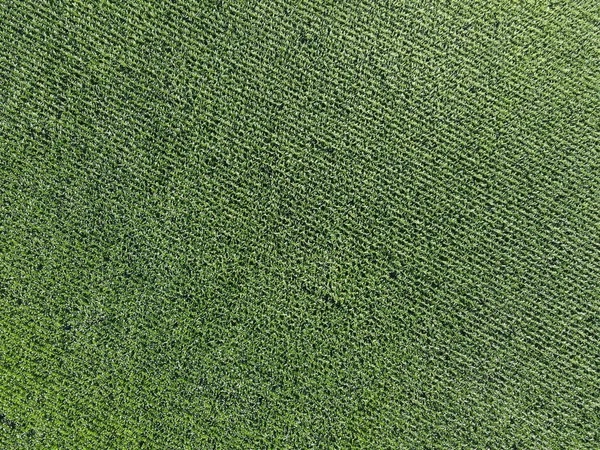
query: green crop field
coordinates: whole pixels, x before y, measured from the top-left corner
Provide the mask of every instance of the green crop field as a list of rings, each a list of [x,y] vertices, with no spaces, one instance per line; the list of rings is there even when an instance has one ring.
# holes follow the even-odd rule
[[[0,0],[0,449],[458,449],[509,450],[600,449],[600,2],[596,0],[199,0]]]

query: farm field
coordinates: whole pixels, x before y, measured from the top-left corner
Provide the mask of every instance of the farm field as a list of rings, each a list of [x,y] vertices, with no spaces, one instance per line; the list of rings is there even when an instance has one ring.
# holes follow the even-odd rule
[[[597,1],[453,0],[371,0],[57,1],[5,0],[0,3],[0,449],[308,449],[599,449],[600,437],[600,5]]]

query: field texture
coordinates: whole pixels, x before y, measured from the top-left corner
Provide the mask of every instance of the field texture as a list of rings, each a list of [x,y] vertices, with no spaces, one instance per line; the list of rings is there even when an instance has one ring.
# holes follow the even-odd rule
[[[0,449],[256,449],[260,448],[461,449],[600,449],[600,3],[596,0],[323,0],[169,1],[127,0],[0,0]]]

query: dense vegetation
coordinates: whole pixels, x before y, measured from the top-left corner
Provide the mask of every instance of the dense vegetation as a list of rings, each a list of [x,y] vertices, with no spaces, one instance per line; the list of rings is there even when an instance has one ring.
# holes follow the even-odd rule
[[[151,2],[147,0],[57,1],[4,0],[0,6],[0,448],[200,448],[600,449],[600,166],[600,5],[597,1],[445,0],[386,1],[246,0]]]

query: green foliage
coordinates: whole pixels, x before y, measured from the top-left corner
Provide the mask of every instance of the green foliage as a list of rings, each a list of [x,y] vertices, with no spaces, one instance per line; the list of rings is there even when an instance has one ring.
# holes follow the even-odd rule
[[[0,448],[128,448],[600,449],[600,226],[600,3],[590,0],[560,2],[508,0],[350,1],[54,1],[6,0],[0,3]]]

